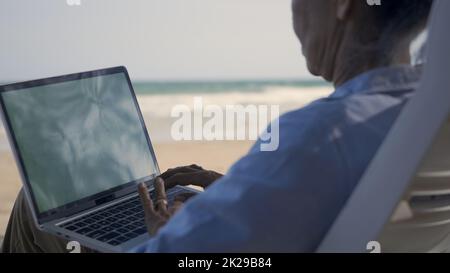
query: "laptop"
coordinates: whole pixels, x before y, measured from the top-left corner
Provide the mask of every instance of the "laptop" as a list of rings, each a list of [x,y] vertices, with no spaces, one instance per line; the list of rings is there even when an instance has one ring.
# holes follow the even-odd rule
[[[0,101],[2,117],[23,183],[24,191],[32,212],[35,223],[39,229],[70,241],[77,241],[82,245],[101,252],[126,252],[150,239],[144,221],[144,214],[137,191],[137,184],[144,182],[149,187],[150,195],[153,195],[153,180],[160,174],[154,151],[127,71],[125,67],[110,68],[0,86]],[[197,192],[189,187],[177,186],[167,191],[169,205],[177,194],[188,191]]]

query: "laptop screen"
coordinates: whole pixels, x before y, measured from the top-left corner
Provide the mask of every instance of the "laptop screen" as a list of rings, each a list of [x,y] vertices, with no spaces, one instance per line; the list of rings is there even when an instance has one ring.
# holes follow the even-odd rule
[[[147,139],[147,135],[125,73],[111,74],[41,85],[29,88],[12,90],[1,93],[5,111],[31,188],[34,199],[40,213],[48,211],[96,194],[155,174],[157,170]]]

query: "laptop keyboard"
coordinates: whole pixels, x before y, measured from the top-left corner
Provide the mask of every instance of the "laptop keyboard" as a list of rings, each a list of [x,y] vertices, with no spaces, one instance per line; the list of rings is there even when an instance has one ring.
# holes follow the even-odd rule
[[[145,224],[143,208],[138,194],[134,197],[109,207],[102,209],[83,217],[75,219],[60,226],[61,227],[74,232],[81,234],[85,236],[111,245],[116,246],[148,232]],[[171,204],[177,194],[187,190],[179,187],[175,187],[168,190],[167,193],[168,203]],[[153,191],[151,194],[153,200]]]

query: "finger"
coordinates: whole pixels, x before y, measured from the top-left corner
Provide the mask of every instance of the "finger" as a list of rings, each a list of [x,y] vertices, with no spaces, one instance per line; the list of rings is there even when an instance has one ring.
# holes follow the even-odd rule
[[[185,173],[178,173],[173,175],[165,180],[165,185],[168,189],[177,185],[186,186],[191,184],[195,182],[200,175],[199,171],[195,171],[197,172]]]
[[[211,183],[211,179],[209,176],[209,171],[196,171],[198,172],[186,173],[178,173],[170,177],[165,180],[165,186],[168,188],[175,187],[173,186],[179,185],[183,186],[194,185],[206,188]]]
[[[199,170],[203,170],[203,168],[197,165],[193,164],[189,166],[185,166],[174,168],[169,169],[165,172],[160,175],[161,178],[166,179],[178,173],[187,173],[199,171]]]
[[[163,214],[167,214],[168,213],[167,206],[167,196],[165,190],[164,181],[161,177],[157,177],[154,182],[155,193],[156,193],[155,199],[156,209]]]
[[[143,205],[144,213],[146,218],[153,218],[153,217],[155,214],[153,203],[149,195],[148,190],[145,184],[146,183],[140,183],[138,186],[138,191],[142,205]]]
[[[192,166],[182,166],[184,167],[179,167],[171,169],[168,169],[167,171],[160,175],[161,178],[166,179],[178,173],[189,173],[198,171],[201,170],[197,168]]]
[[[177,212],[183,207],[184,203],[180,201],[175,200],[172,205],[169,209],[169,213],[172,215],[173,215]]]
[[[182,193],[177,195],[174,199],[174,201],[180,202],[184,203],[194,196],[198,195],[197,194],[192,192],[185,192],[187,193]]]

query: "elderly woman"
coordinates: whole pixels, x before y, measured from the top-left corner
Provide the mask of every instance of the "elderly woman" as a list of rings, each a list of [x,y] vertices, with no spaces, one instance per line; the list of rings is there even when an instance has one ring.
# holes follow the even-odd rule
[[[167,207],[165,203],[154,206],[144,188],[140,187],[149,230],[154,237],[136,251],[160,252],[309,252],[314,251],[357,184],[363,173],[404,105],[412,95],[420,76],[420,69],[411,65],[410,46],[414,38],[425,28],[432,0],[383,0],[380,6],[372,6],[362,0],[292,0],[294,28],[299,39],[311,73],[320,76],[333,83],[336,89],[333,94],[306,107],[289,113],[280,118],[279,148],[272,152],[259,151],[259,142],[223,176],[194,165],[171,169],[154,183],[160,200],[165,198],[165,188],[178,184],[196,184],[209,188],[203,193],[185,203],[175,202],[174,207]],[[37,231],[29,217],[28,208],[20,194],[12,215],[5,240],[4,251],[65,251],[65,242]]]

